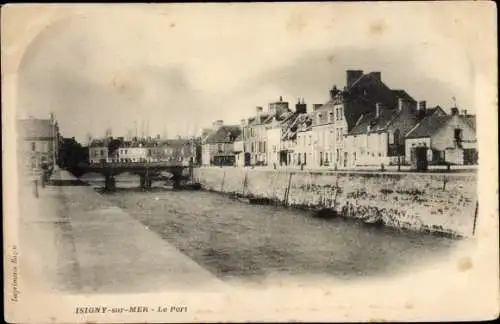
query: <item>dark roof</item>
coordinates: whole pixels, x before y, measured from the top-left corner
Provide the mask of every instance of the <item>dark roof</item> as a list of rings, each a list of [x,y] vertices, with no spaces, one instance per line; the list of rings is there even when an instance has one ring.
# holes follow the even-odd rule
[[[338,99],[331,99],[324,104],[319,110],[328,109],[332,109],[335,104],[336,100],[340,100],[344,101],[344,114],[348,127],[348,131],[352,130],[361,115],[375,111],[376,103],[382,103],[387,109],[396,108],[399,96],[407,97],[414,101],[404,90],[392,90],[378,77],[376,73],[372,72],[361,76],[347,88],[343,91],[339,91],[337,95]],[[328,116],[324,116],[320,124],[325,124]]]
[[[18,132],[22,137],[27,138],[47,138],[51,137],[51,119],[40,119],[30,118],[28,119],[22,119],[18,120]]]
[[[187,139],[165,139],[167,140],[160,141],[159,144],[161,145],[170,146],[174,146],[178,147],[190,144],[191,142],[191,140]]]
[[[355,125],[349,133],[351,135],[364,134],[370,132],[384,131],[392,120],[398,116],[399,111],[396,109],[382,109],[377,119],[376,112],[372,112],[362,115]]]
[[[430,137],[438,131],[441,127],[449,122],[453,117],[452,115],[439,116],[431,115],[424,118],[420,123],[416,125],[416,127],[411,130],[406,134],[406,138],[413,138]]]
[[[286,126],[285,130],[282,135],[282,140],[291,140],[295,139],[298,131],[307,126],[307,124],[310,126],[312,122],[311,116],[308,114],[303,114],[293,113],[287,120]]]
[[[240,126],[230,125],[223,125],[216,131],[209,135],[207,139],[206,138],[206,143],[231,143],[241,134],[241,130]]]
[[[405,90],[398,89],[396,90],[391,90],[393,93],[397,98],[401,98],[405,100],[405,101],[416,102]]]

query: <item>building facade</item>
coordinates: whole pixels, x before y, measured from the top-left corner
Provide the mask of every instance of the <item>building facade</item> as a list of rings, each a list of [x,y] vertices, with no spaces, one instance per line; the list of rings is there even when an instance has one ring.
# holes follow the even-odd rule
[[[90,142],[88,146],[89,154],[89,163],[92,164],[102,163],[107,162],[111,162],[110,157],[108,153],[109,148],[108,147],[109,141],[105,139],[95,139]]]
[[[459,113],[458,108],[451,108],[451,115],[441,115],[437,114],[428,116],[410,130],[406,136],[406,155],[411,160],[414,155],[412,151],[417,147],[428,147],[428,152],[427,157],[430,164],[455,164],[459,165],[470,164],[477,164],[478,160],[476,129],[476,121],[474,115],[468,115],[466,111]]]
[[[60,145],[62,138],[59,132],[59,126],[52,113],[48,119],[39,119],[31,117],[27,119],[20,119],[17,123],[18,134],[20,142],[18,155],[20,161],[22,161],[21,167],[23,171],[28,174],[38,174],[44,169],[51,171],[55,168]]]
[[[314,162],[313,158],[314,154],[313,147],[313,136],[311,124],[312,124],[312,119],[310,115],[306,115],[300,123],[297,130],[297,136],[295,148],[295,156],[294,161],[296,165],[302,165],[307,168],[311,168],[314,166]]]
[[[400,98],[410,103],[415,101],[403,90],[391,90],[382,80],[380,72],[365,73],[360,70],[346,70],[346,85],[343,90],[339,90],[334,86],[330,91],[330,100],[322,106],[314,110],[312,129],[313,138],[314,162],[315,167],[328,166],[343,168],[354,165],[360,158],[355,150],[346,146],[365,147],[385,147],[387,138],[383,135],[371,136],[363,139],[357,138],[346,144],[345,140],[347,135],[351,132],[363,115],[376,114],[377,107],[384,107],[397,110]],[[370,152],[370,156],[377,157],[384,152],[378,150]]]
[[[223,125],[223,121],[219,120],[214,123],[215,129],[210,135],[209,134],[202,145],[202,157],[203,165],[208,166],[234,166],[236,162],[236,155],[234,151],[234,143],[235,141],[241,133],[241,128],[237,125]]]
[[[347,167],[365,166],[398,165],[409,164],[405,151],[405,137],[406,133],[427,116],[434,115],[445,115],[445,112],[439,107],[427,109],[425,101],[417,102],[407,97],[405,98],[398,98],[398,105],[396,108],[390,107],[386,107],[379,103],[376,104],[375,112],[364,114],[360,117],[354,127],[345,137],[345,144],[346,154],[345,158]]]

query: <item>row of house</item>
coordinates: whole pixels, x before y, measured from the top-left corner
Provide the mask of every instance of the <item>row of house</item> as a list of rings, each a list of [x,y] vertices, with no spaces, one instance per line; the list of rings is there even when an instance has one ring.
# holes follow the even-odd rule
[[[19,166],[24,174],[29,174],[33,175],[41,173],[43,169],[48,170],[53,170],[57,161],[59,149],[62,139],[59,130],[59,126],[52,112],[49,118],[38,118],[30,117],[26,119],[18,119],[17,121],[18,155]]]
[[[448,113],[440,107],[427,107],[426,101],[417,101],[404,90],[390,88],[384,83],[380,72],[365,73],[360,70],[346,70],[346,85],[341,90],[334,86],[329,90],[329,98],[324,104],[312,104],[310,112],[304,100],[299,98],[294,110],[280,97],[278,101],[269,103],[267,111],[260,107],[256,108],[255,115],[241,120],[240,125],[225,125],[221,119],[213,123],[213,128],[203,130],[202,139],[202,165],[268,166],[289,165],[296,165],[314,168],[320,167],[351,168],[361,166],[400,164],[410,164],[414,156],[414,148],[426,146],[428,163],[477,164],[476,117],[454,107]]]
[[[122,137],[116,138],[109,137],[105,138],[92,140],[89,144],[89,163],[93,164],[106,162],[111,163],[173,162],[172,161],[186,164],[191,163],[196,163],[196,145],[194,139],[165,139],[146,137],[148,138],[134,138],[131,140],[126,140]]]

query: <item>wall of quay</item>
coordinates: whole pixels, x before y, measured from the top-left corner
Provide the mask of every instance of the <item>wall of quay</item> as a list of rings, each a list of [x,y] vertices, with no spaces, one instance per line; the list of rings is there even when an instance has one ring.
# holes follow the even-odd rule
[[[323,172],[275,170],[270,169],[223,167],[195,168],[194,179],[206,190],[229,194],[234,197],[244,197],[257,200],[261,199],[286,206],[311,209],[317,212],[328,212],[328,215],[363,221],[367,223],[375,223],[395,228],[441,234],[453,237],[471,237],[477,212],[477,175],[473,173],[416,173],[327,171]]]

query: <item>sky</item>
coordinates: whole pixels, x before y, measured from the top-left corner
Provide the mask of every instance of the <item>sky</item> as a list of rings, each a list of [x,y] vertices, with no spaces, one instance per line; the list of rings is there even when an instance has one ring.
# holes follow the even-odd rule
[[[341,88],[345,85],[345,70],[381,71],[384,82],[393,89],[404,89],[417,100],[427,100],[427,106],[439,105],[448,110],[452,105],[454,96],[460,109],[475,112],[474,101],[475,57],[470,44],[464,41],[463,30],[471,30],[465,21],[454,18],[453,10],[429,11],[427,6],[401,6],[388,4],[375,6],[334,3],[329,5],[307,4],[233,4],[196,6],[180,5],[149,5],[81,6],[46,27],[27,48],[18,71],[18,111],[21,116],[47,117],[53,111],[60,125],[62,135],[86,141],[87,136],[100,137],[110,127],[114,136],[125,136],[129,132],[141,134],[141,125],[149,123],[149,135],[195,135],[204,127],[210,127],[213,121],[220,119],[227,124],[238,124],[241,119],[253,115],[257,106],[264,107],[281,96],[293,106],[300,96],[310,105],[327,102],[329,89],[334,85]]]

